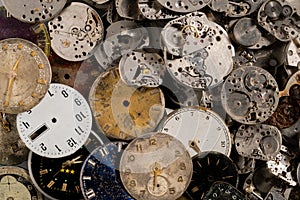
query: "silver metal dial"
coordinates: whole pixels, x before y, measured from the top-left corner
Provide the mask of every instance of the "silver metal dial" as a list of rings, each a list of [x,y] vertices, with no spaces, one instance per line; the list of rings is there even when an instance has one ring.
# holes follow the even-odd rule
[[[226,155],[229,156],[231,151],[231,144],[230,133],[223,119],[220,118],[217,113],[206,109],[190,107],[186,107],[174,111],[170,113],[160,126],[160,131],[171,135],[175,137],[183,143],[191,156],[193,156],[200,152],[207,151],[217,151]]]

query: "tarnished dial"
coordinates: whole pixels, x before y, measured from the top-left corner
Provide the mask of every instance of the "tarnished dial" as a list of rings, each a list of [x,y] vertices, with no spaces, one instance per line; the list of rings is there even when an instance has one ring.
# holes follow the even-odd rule
[[[42,0],[38,1],[34,0],[2,0],[2,2],[5,7],[11,15],[21,21],[29,23],[35,23],[41,21],[47,21],[56,16],[64,7],[67,1],[68,0]]]
[[[210,151],[208,152],[203,152],[193,157],[193,174],[191,182],[186,191],[187,195],[191,198],[196,200],[197,199],[201,199],[204,197],[205,193],[209,191],[210,187],[217,181],[223,181],[229,183],[235,187],[237,187],[238,181],[238,171],[236,166],[230,158],[221,153],[217,152]]]
[[[254,124],[263,122],[267,120],[275,111],[277,107],[279,100],[279,91],[277,83],[273,76],[267,71],[259,67],[251,66],[243,66],[233,71],[226,79],[223,85],[221,93],[221,99],[223,108],[224,108],[229,116],[236,121],[245,124]]]
[[[80,181],[82,192],[85,198],[89,200],[105,200],[109,199],[120,200],[133,200],[133,198],[128,194],[121,181],[119,171],[119,163],[125,147],[128,144],[125,142],[116,142],[112,143],[109,143],[104,146],[101,146],[96,149],[88,156],[83,165],[81,170]]]
[[[38,104],[45,95],[49,87],[51,80],[51,67],[47,57],[43,51],[35,44],[26,40],[18,38],[11,38],[0,41],[0,96],[0,111],[6,113],[15,114],[29,110]]]
[[[30,150],[39,155],[51,158],[57,158],[70,155],[76,152],[85,142],[88,138],[92,127],[92,113],[86,99],[76,90],[66,85],[54,83],[51,83],[50,87],[46,95],[38,105],[29,111],[18,114],[17,119],[17,126],[20,137]]]
[[[50,54],[50,38],[46,25],[43,23],[30,24],[22,22],[12,17],[7,16],[7,13],[5,9],[0,4],[0,40],[6,39],[9,38],[20,38],[28,40],[38,45],[45,53],[48,57]]]
[[[92,131],[88,139],[84,145],[77,151],[73,154],[69,156],[61,158],[48,158],[40,156],[36,154],[31,151],[28,157],[28,166],[29,172],[34,184],[47,198],[54,199],[73,199],[75,200],[84,199],[81,192],[80,185],[80,171],[85,160],[93,150],[102,145],[103,145],[103,141],[101,139],[96,133]]]
[[[131,196],[138,200],[173,200],[179,198],[187,188],[192,176],[192,161],[187,151],[182,143],[171,135],[157,132],[159,133],[148,133],[133,140],[126,148],[121,158],[120,165],[120,175],[123,184]]]
[[[191,156],[193,156],[202,151],[217,151],[226,155],[229,156],[231,151],[231,144],[230,133],[223,119],[216,113],[212,111],[206,109],[194,107],[186,107],[174,111],[169,114],[160,126],[160,131],[174,136],[184,144]]]
[[[92,55],[92,52],[97,44],[101,41],[104,35],[104,29],[101,18],[97,12],[91,7],[85,4],[77,2],[72,2],[68,7],[63,10],[60,14],[49,22],[48,25],[51,38],[51,46],[55,53],[61,57],[67,60],[72,61],[81,61],[86,59]]]
[[[282,138],[280,130],[274,126],[263,124],[259,124],[255,125],[241,125],[237,131],[235,135],[235,145],[237,152],[241,155],[245,157],[253,158],[266,161],[271,159],[275,159],[280,150],[282,143]]]
[[[16,199],[25,200],[43,200],[42,194],[35,188],[27,171],[24,169],[17,167],[10,166],[6,166],[4,167],[0,167],[0,199],[5,200],[18,200]]]
[[[20,139],[16,124],[16,115],[8,115],[0,113],[0,165],[14,165],[19,164],[27,160],[29,150],[21,139]]]
[[[129,140],[154,130],[164,115],[164,109],[165,105],[163,93],[159,88],[149,88],[143,87],[137,88],[132,86],[128,86],[124,84],[120,77],[118,68],[114,67],[109,69],[101,74],[94,83],[90,91],[89,98],[90,105],[97,123],[106,136],[117,139]]]

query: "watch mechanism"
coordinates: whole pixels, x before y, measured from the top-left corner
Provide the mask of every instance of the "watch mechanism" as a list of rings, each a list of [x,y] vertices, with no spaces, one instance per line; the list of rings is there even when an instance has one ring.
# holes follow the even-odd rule
[[[300,0],[46,0],[0,0],[0,200],[182,200],[300,200]]]

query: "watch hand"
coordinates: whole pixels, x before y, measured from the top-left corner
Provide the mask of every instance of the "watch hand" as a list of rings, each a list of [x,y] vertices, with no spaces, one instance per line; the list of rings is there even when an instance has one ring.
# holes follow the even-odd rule
[[[201,151],[198,145],[199,141],[196,139],[192,140],[190,140],[189,143],[189,147],[191,147],[195,152],[199,154],[200,152],[201,154]]]
[[[157,183],[157,176],[161,171],[161,167],[156,161],[153,169],[154,174],[153,183],[153,192],[155,190]]]
[[[6,108],[9,104],[9,100],[11,95],[13,85],[16,75],[16,71],[18,67],[22,57],[21,54],[13,67],[12,72],[13,73],[10,78],[9,81],[5,97],[4,105]]]
[[[62,168],[65,168],[67,166],[71,166],[72,164],[76,164],[84,162],[82,161],[76,161],[82,157],[82,155],[79,156],[71,160],[68,160],[62,164]]]

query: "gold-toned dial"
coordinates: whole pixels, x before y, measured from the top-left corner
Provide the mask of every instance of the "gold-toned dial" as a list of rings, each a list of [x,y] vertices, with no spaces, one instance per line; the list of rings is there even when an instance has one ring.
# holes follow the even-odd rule
[[[51,81],[51,67],[47,57],[43,51],[38,46],[31,42],[20,38],[11,38],[0,41],[0,46],[0,111],[4,113],[15,114],[29,110],[39,103],[46,93]]]
[[[186,189],[190,182],[192,175],[192,170],[193,168],[191,159],[188,152],[182,143],[174,137],[170,135],[162,133],[148,133],[135,139],[127,146],[121,158],[120,165],[120,176],[124,186],[131,196],[138,200],[146,199],[149,200],[173,200],[179,198]]]
[[[103,73],[97,78],[92,87],[89,96],[90,105],[97,122],[100,127],[107,136],[118,139],[129,140],[154,130],[162,118],[164,113],[164,109],[165,105],[163,93],[159,88],[152,88],[127,86],[120,78],[119,72],[118,68],[111,68]]]

